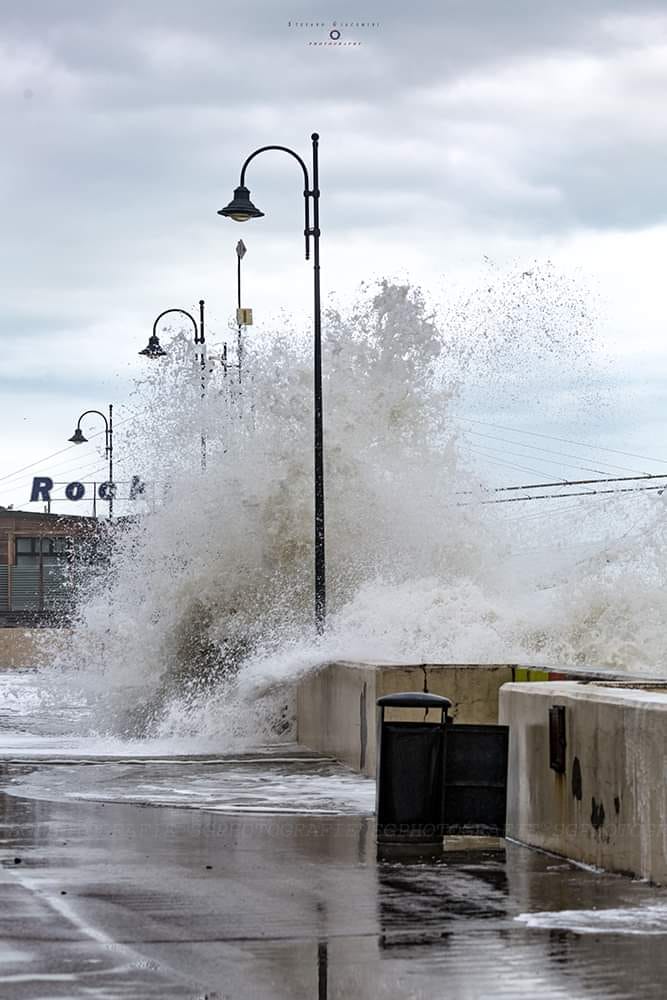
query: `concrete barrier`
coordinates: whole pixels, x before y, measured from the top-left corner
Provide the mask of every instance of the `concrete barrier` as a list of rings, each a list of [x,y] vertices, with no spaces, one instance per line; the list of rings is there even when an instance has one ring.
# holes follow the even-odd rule
[[[564,682],[507,684],[500,692],[499,721],[510,726],[507,836],[524,843],[609,870],[646,878],[661,884],[667,883],[667,682],[641,685],[636,680],[601,683]],[[564,770],[561,774],[550,766],[549,709],[553,706],[564,707]]]
[[[303,678],[297,686],[297,737],[300,742],[316,750],[333,755],[353,768],[369,775],[375,775],[375,702],[379,696],[400,691],[425,691],[446,696],[455,701],[451,716],[463,724],[494,724],[498,722],[498,693],[501,685],[513,681],[558,681],[564,678],[599,679],[630,679],[632,675],[594,666],[562,667],[536,666],[527,664],[410,664],[342,661],[329,664]]]
[[[376,699],[382,695],[402,691],[425,691],[446,696],[453,701],[452,717],[463,723],[489,724],[498,722],[498,693],[501,685],[512,680],[514,667],[510,665],[417,665],[338,662],[329,665],[303,679],[299,684],[297,694],[297,740],[315,750],[333,755],[356,770],[368,775],[375,776],[376,724]]]

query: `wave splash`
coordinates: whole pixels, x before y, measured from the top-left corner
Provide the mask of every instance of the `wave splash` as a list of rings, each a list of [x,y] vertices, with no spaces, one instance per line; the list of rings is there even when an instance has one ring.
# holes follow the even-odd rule
[[[494,274],[475,296],[462,295],[444,311],[431,308],[420,290],[387,281],[363,289],[353,306],[327,309],[324,330],[328,625],[325,637],[313,636],[312,363],[310,337],[289,323],[247,338],[242,381],[210,353],[205,400],[187,337],[175,335],[166,360],[153,366],[135,392],[135,412],[118,453],[155,488],[143,515],[117,525],[109,564],[91,572],[82,590],[76,628],[57,658],[100,703],[98,724],[129,734],[225,733],[229,739],[270,739],[289,730],[292,710],[287,681],[325,661],[342,658],[420,662],[587,662],[639,669],[660,663],[667,608],[662,495],[642,493],[631,506],[623,498],[569,503],[569,514],[528,504],[488,505],[490,479],[473,455],[462,414],[485,394],[483,414],[567,374],[573,386],[558,403],[546,389],[541,411],[546,420],[552,406],[598,407],[600,396],[588,392],[596,361],[594,321],[578,283],[547,266],[517,275]],[[199,470],[199,435],[205,429],[208,468]]]

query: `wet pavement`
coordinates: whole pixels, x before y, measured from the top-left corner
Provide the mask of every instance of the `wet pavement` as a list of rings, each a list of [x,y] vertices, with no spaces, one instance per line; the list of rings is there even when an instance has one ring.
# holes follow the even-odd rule
[[[77,760],[70,757],[54,758],[48,763],[38,760],[40,766],[23,774],[18,771],[10,778],[9,787],[17,794],[48,800],[93,800],[169,806],[234,814],[244,813],[324,815],[373,815],[375,802],[375,781],[352,771],[335,760],[291,743],[286,743],[223,756],[219,755],[85,758]]]
[[[65,763],[66,773],[40,763],[3,763],[0,775],[1,909],[0,996],[4,998],[229,998],[309,1000],[327,998],[535,997],[548,998],[663,998],[667,979],[667,892],[623,877],[596,873],[504,841],[451,841],[439,862],[377,862],[372,815],[332,815],[341,805],[338,786],[328,786],[327,812],[313,815],[291,813],[289,777],[316,767],[321,778],[332,775],[329,764],[295,753],[292,765],[261,763],[286,777],[282,812],[262,814],[237,802],[238,815],[219,811],[207,800],[190,809],[131,801],[122,792],[142,782],[158,789],[185,787],[194,778],[211,784],[239,762],[148,761],[132,769],[128,763]]]

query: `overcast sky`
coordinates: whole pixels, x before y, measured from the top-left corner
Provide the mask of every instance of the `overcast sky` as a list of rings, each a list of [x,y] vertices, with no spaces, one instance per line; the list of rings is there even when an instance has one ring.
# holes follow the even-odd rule
[[[407,276],[438,294],[443,281],[468,280],[483,272],[485,257],[508,267],[550,259],[565,271],[576,271],[599,305],[600,344],[613,361],[620,406],[596,432],[598,443],[667,458],[665,298],[667,247],[667,3],[636,0],[441,0],[434,2],[259,3],[226,4],[216,0],[0,0],[0,99],[3,145],[0,167],[2,210],[0,337],[0,503],[26,507],[32,472],[49,474],[53,460],[13,477],[11,473],[65,446],[79,412],[126,399],[153,318],[163,309],[207,300],[212,330],[223,333],[235,306],[235,243],[241,235],[248,245],[246,288],[259,326],[283,306],[298,316],[309,311],[311,272],[303,259],[301,181],[288,157],[265,156],[253,164],[247,181],[266,218],[241,228],[215,214],[231,197],[243,157],[267,142],[290,145],[308,156],[310,132],[321,133],[323,292],[347,296],[363,277]],[[84,471],[97,461],[91,445],[73,456],[68,472]],[[345,45],[322,45],[336,21]],[[344,27],[346,20],[379,22],[364,28]],[[296,27],[299,21],[321,21],[324,27]]]

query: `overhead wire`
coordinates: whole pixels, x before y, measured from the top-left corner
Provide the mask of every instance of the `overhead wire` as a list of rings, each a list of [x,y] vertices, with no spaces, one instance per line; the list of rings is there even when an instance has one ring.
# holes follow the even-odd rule
[[[555,510],[550,508],[546,509],[540,509],[528,514],[522,512],[518,513],[514,512],[510,509],[506,518],[505,523],[522,522],[540,519],[547,517],[551,518],[574,512],[574,511],[581,512],[585,506],[585,501],[579,500],[578,502],[564,506],[560,506]]]
[[[108,465],[98,466],[96,462],[94,466],[89,466],[78,474],[75,480],[81,482],[92,481],[90,480],[85,480],[85,477],[94,475],[99,472],[104,473],[108,473]],[[74,481],[69,478],[66,480],[54,480],[54,485],[61,485],[65,482],[69,482]]]
[[[474,445],[469,446],[470,450],[478,454],[505,455],[512,457],[531,461],[535,460],[541,463],[553,466],[560,466],[566,469],[575,469],[579,471],[597,472],[601,475],[605,475],[604,471],[592,469],[589,467],[581,466],[571,463],[557,461],[549,462],[540,456],[526,455],[516,452],[491,448],[485,445]]]
[[[547,474],[544,469],[537,469],[502,460],[498,458],[494,459],[490,458],[483,454],[482,455],[486,462],[500,466],[515,469],[519,471],[531,473],[542,476]],[[567,480],[563,479],[561,482],[563,486],[568,484]],[[500,488],[493,488],[494,490]]]
[[[553,500],[577,496],[598,496],[611,494],[634,493],[653,491],[657,491],[661,493],[667,488],[667,484],[660,486],[626,488],[606,490],[594,490],[552,494],[537,494],[530,496],[522,496],[507,498],[484,500],[477,501],[482,505],[486,505],[523,502],[534,500]],[[458,503],[459,506],[466,506],[473,505],[474,502]]]
[[[522,491],[554,487],[559,488],[563,486],[584,485],[589,485],[601,483],[634,482],[640,482],[648,480],[657,480],[667,479],[667,473],[663,474],[647,474],[625,477],[610,477],[598,479],[560,480],[556,481],[497,487],[492,487],[490,492],[499,492]],[[456,495],[472,495],[476,492],[470,489],[463,491],[458,491]]]
[[[580,447],[584,447],[590,450],[598,450],[640,459],[667,465],[667,459],[661,459],[618,449],[611,448],[600,445],[593,445],[586,443],[563,438],[541,432],[530,431],[514,427],[510,427],[496,423],[459,415],[458,419],[506,431],[557,441],[561,443],[571,444]]]
[[[70,458],[67,462],[57,464],[49,468],[49,478],[63,477],[68,476],[72,479],[84,474],[81,470],[82,464],[89,463],[91,456],[87,455],[83,456],[79,455],[74,463]],[[35,476],[31,473],[13,481],[10,483],[0,484],[1,490],[17,490],[30,485]]]
[[[468,430],[463,433],[465,433],[511,445],[529,449],[545,453],[548,455],[557,455],[563,457],[572,458],[578,461],[587,460],[587,456],[581,455],[573,455],[569,453],[565,453],[522,442],[487,434],[478,431]],[[611,469],[644,474],[645,470],[639,470],[606,462],[599,463],[606,466]],[[602,475],[607,475],[606,470],[593,468],[585,471],[593,471]],[[572,466],[570,467],[586,468],[582,466]]]
[[[51,454],[37,460],[11,472],[0,476],[0,482],[14,478],[21,473],[68,451],[79,448],[79,444],[72,443],[67,446]],[[127,417],[114,420],[114,429],[125,424],[135,416],[135,413]],[[105,433],[105,429],[101,429],[89,434],[88,441],[100,436]]]
[[[14,478],[21,473],[38,465],[77,446],[74,443],[47,456],[20,468],[11,473],[8,473],[0,477],[0,482],[5,480]]]
[[[99,456],[86,455],[88,456],[80,456],[78,461],[73,465],[69,461],[65,466],[61,465],[49,469],[50,474],[49,478],[56,482],[64,480],[69,481],[79,481],[90,473],[92,466],[90,462],[91,458],[96,457],[95,467],[99,462]],[[0,484],[0,492],[7,494],[10,490],[14,494],[23,490],[27,490],[31,488],[34,476],[27,476],[7,484]],[[83,462],[84,458],[88,458],[88,465]]]

